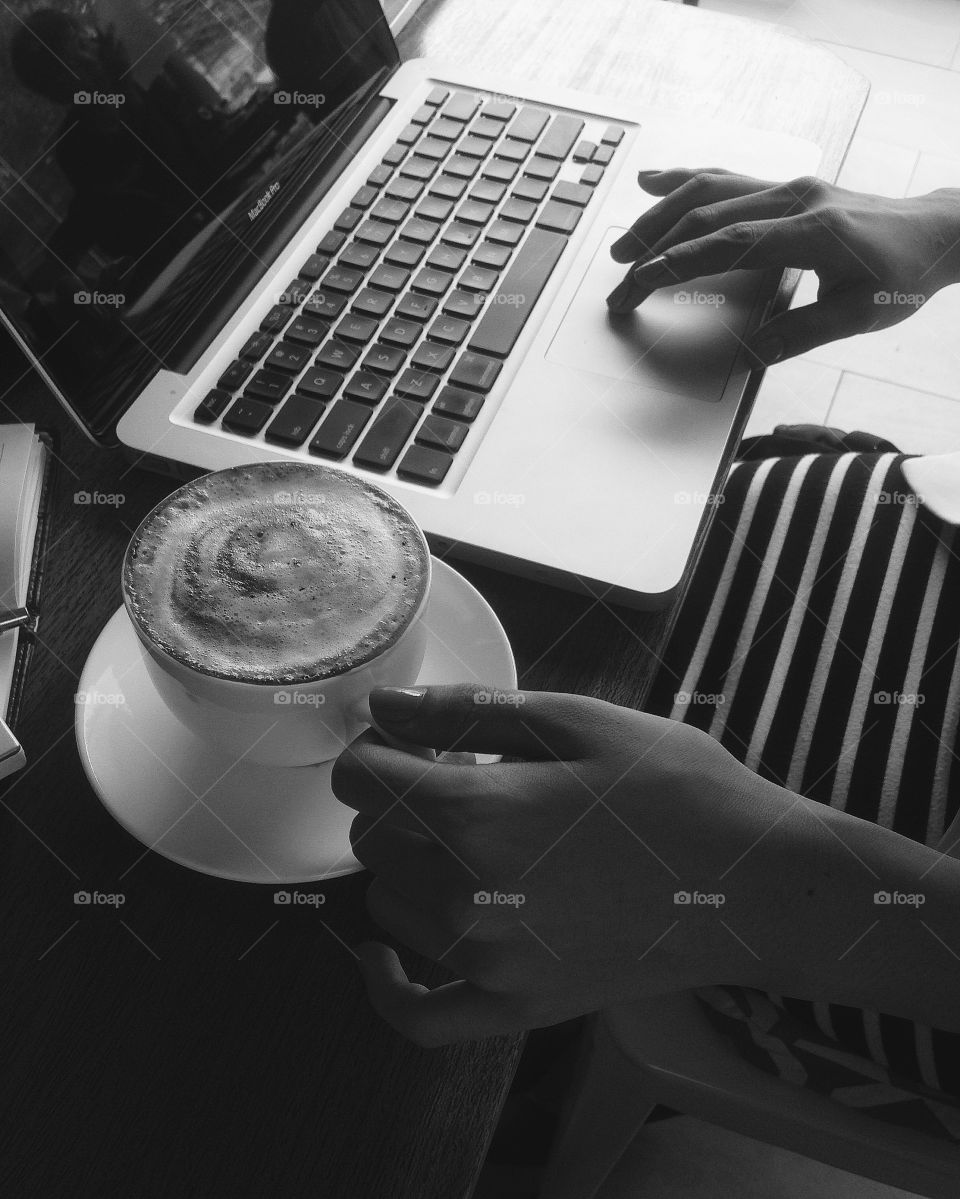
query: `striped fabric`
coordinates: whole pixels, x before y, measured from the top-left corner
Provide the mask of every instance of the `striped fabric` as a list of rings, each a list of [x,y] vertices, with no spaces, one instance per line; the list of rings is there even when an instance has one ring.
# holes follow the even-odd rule
[[[960,712],[960,533],[919,504],[902,476],[903,454],[815,454],[740,463],[732,471],[651,694],[649,710],[705,729],[756,773],[804,795],[932,846],[938,843],[960,807],[960,766],[954,767]],[[699,994],[712,1018],[756,1065],[884,1118],[960,1140],[960,1036],[883,1014],[726,987],[706,989]]]

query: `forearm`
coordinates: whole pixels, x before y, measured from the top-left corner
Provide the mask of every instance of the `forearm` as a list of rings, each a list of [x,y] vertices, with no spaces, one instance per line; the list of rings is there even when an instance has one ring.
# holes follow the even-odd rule
[[[916,203],[932,214],[932,227],[934,231],[928,256],[930,260],[927,272],[931,281],[930,290],[960,282],[960,189],[945,189],[938,190],[916,199]]]
[[[779,994],[881,1011],[960,1033],[960,862],[889,830],[798,796],[799,802],[765,839],[763,859],[774,866],[762,891],[765,907],[754,922],[755,950],[760,956],[765,988]]]

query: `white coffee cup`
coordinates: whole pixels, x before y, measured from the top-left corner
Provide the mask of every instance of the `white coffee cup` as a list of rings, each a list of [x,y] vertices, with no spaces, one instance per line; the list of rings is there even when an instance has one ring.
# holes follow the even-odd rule
[[[124,569],[123,597],[126,610],[141,647],[148,674],[166,706],[190,731],[230,760],[280,766],[308,766],[332,759],[371,722],[367,699],[373,687],[411,685],[417,678],[426,651],[427,631],[423,618],[430,596],[431,558],[423,533],[407,515],[421,542],[427,586],[401,633],[381,651],[355,667],[314,680],[290,684],[251,682],[206,673],[183,662],[161,647],[137,619],[127,589]],[[130,546],[134,545],[151,512],[134,533]]]

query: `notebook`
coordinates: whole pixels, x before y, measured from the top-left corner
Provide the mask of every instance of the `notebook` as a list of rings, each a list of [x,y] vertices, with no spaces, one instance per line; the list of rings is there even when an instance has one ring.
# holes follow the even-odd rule
[[[35,640],[39,597],[53,456],[51,435],[37,430],[32,423],[0,425],[0,609],[27,608],[31,618],[26,624],[0,634],[0,734],[0,778],[20,768],[25,760],[14,731],[17,722],[27,668]]]

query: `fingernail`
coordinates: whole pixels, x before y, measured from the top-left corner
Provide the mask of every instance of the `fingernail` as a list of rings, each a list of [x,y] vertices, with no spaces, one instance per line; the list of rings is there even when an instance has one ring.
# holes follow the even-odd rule
[[[638,286],[646,288],[656,287],[668,281],[674,281],[674,276],[669,267],[665,256],[661,255],[635,267],[632,276],[633,280]]]
[[[614,311],[620,310],[621,306],[629,294],[631,286],[631,282],[628,275],[608,296],[606,302],[609,308]]]
[[[426,692],[426,688],[418,687],[400,688],[384,687],[375,689],[371,696],[375,710],[374,715],[378,722],[383,720],[400,722],[411,719],[417,712]]]
[[[643,180],[662,173],[659,169],[648,169],[638,172],[638,180]]]
[[[759,359],[762,364],[769,365],[776,363],[782,357],[785,348],[782,339],[778,337],[771,337],[757,342],[752,349],[754,356]]]

